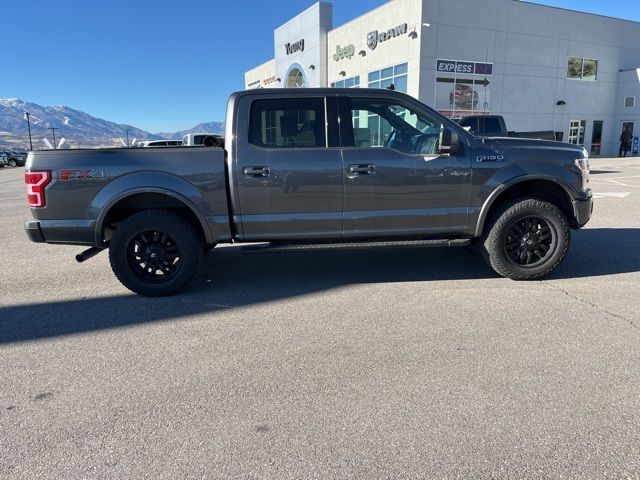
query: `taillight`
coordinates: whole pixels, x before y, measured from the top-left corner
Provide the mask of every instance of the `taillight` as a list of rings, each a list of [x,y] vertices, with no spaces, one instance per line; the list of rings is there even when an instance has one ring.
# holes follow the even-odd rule
[[[51,182],[51,172],[47,170],[43,171],[29,171],[25,172],[25,183],[27,187],[27,197],[28,203],[31,208],[41,208],[46,206],[45,187]]]

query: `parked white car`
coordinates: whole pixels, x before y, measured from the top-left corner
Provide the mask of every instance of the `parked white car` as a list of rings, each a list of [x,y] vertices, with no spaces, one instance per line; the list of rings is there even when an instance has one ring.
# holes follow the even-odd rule
[[[188,147],[196,146],[219,147],[224,147],[224,139],[221,134],[205,133],[191,133],[183,136],[183,146],[190,146]]]
[[[182,146],[183,142],[179,140],[151,140],[140,143],[143,148],[158,147],[173,147]]]

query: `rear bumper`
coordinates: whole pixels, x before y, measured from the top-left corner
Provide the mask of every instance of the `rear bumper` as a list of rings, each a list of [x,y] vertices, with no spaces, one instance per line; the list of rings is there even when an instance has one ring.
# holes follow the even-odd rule
[[[44,237],[40,228],[40,223],[37,221],[26,221],[25,224],[25,231],[30,241],[37,243],[44,243],[45,241]]]
[[[590,219],[592,215],[593,209],[593,199],[591,190],[590,189],[584,198],[574,199],[572,200],[574,212],[574,216],[576,220],[577,228],[582,228]]]
[[[30,220],[25,223],[25,230],[28,237],[32,242],[92,246],[96,246],[95,227],[95,220]]]

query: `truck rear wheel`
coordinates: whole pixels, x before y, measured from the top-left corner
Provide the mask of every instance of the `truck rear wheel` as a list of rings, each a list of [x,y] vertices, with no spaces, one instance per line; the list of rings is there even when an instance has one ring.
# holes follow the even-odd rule
[[[112,269],[117,278],[125,287],[138,294],[151,297],[172,295],[178,293],[190,282],[197,272],[202,260],[202,242],[191,224],[182,217],[174,213],[162,210],[148,210],[132,215],[117,226],[109,247],[109,256]]]
[[[485,259],[498,274],[514,280],[529,280],[541,278],[555,270],[565,257],[570,245],[571,231],[566,217],[557,206],[546,201],[534,199],[523,199],[510,202],[497,212],[490,227],[482,239],[481,250]]]

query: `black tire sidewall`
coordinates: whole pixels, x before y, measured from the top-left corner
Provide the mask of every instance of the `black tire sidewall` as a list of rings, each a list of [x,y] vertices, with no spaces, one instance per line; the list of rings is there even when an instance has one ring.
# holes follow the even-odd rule
[[[112,270],[121,283],[130,290],[144,296],[168,296],[179,292],[187,285],[196,274],[202,259],[202,243],[191,225],[179,215],[169,212],[156,210],[141,212],[130,217],[119,225],[115,231],[109,247],[109,256]],[[127,248],[130,242],[140,233],[148,230],[157,230],[168,234],[177,243],[181,257],[181,264],[174,277],[165,283],[157,284],[146,282],[137,275],[131,268],[127,260]]]
[[[17,163],[15,160],[10,160],[9,162],[9,166],[13,167],[17,167],[18,164]]]
[[[513,202],[505,207],[496,217],[494,222],[483,242],[483,255],[487,261],[496,272],[505,277],[517,280],[528,280],[540,278],[552,272],[562,261],[566,255],[570,244],[571,231],[565,216],[557,206],[542,200],[527,199]],[[545,262],[535,267],[525,267],[517,264],[509,258],[504,247],[511,225],[519,219],[527,217],[538,217],[544,220],[553,231],[554,237],[553,253]]]

